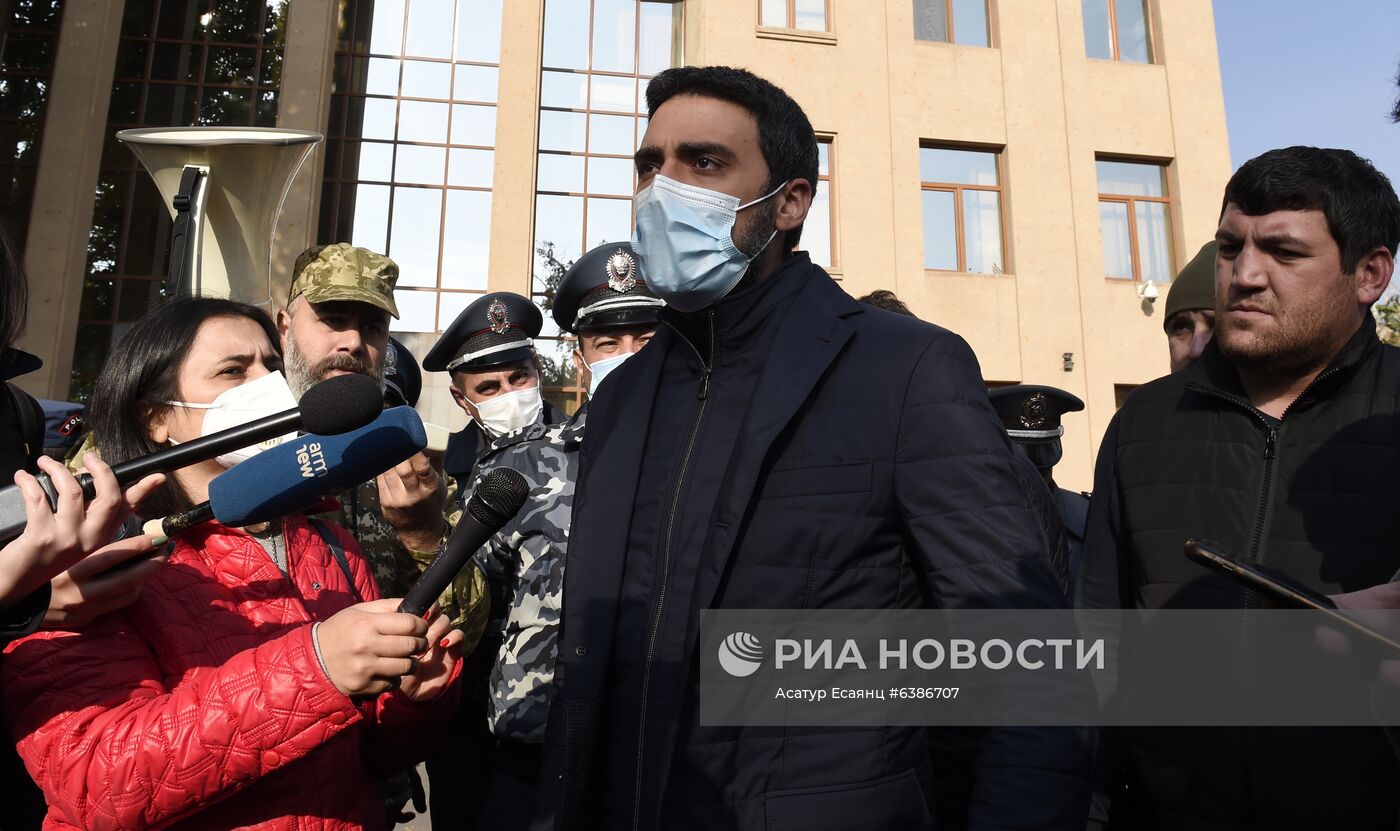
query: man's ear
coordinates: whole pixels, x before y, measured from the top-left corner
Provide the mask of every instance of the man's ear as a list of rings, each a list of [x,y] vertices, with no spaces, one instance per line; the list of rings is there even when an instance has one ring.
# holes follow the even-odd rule
[[[292,317],[289,309],[281,309],[277,311],[276,320],[276,326],[280,342],[281,352],[286,353],[288,349],[289,334],[292,321]]]
[[[804,223],[811,206],[814,194],[812,185],[807,179],[793,179],[775,198],[778,202],[775,221],[775,227],[781,232],[793,230]]]
[[[1360,260],[1357,269],[1357,303],[1369,307],[1379,299],[1389,285],[1395,266],[1394,256],[1386,247],[1378,247]]]
[[[588,389],[591,378],[591,371],[584,359],[582,351],[576,346],[572,353],[574,365],[576,369],[578,386]]]

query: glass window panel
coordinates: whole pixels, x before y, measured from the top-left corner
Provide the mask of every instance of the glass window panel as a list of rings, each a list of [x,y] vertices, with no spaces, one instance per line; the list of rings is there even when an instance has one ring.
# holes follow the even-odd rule
[[[1137,202],[1134,206],[1141,273],[1141,279],[1145,281],[1170,282],[1174,272],[1172,264],[1170,222],[1166,203]]]
[[[636,79],[599,75],[593,75],[591,79],[592,89],[589,109],[633,113],[636,97]]]
[[[462,100],[493,103],[497,102],[499,79],[499,70],[495,67],[484,67],[462,64],[455,67],[455,80],[452,97],[456,100]]]
[[[545,67],[588,69],[588,42],[585,34],[589,29],[589,4],[571,0],[548,0],[545,4],[545,18],[542,62]]]
[[[376,58],[369,58],[365,82],[365,92],[370,95],[397,96],[399,87],[399,72],[401,63],[398,59]]]
[[[443,292],[439,295],[439,319],[441,328],[445,328],[453,321],[472,303],[479,299],[480,294],[475,294],[452,292]]]
[[[451,90],[451,64],[420,61],[403,61],[402,95],[408,97],[449,99]]]
[[[631,199],[611,199],[590,197],[587,201],[587,210],[586,249],[607,242],[630,240],[632,230]]]
[[[674,24],[680,13],[681,5],[667,2],[641,2],[640,7],[640,61],[638,73],[649,76],[674,65]]]
[[[592,69],[596,71],[617,72],[636,72],[636,47],[637,5],[636,0],[593,0],[592,41]]]
[[[436,331],[434,316],[437,293],[432,291],[417,291],[400,289],[395,291],[395,303],[400,313],[399,319],[391,321],[391,329],[396,332],[419,332],[428,333]]]
[[[1108,2],[1112,0],[1082,0],[1082,9],[1086,54],[1090,58],[1113,59]]]
[[[789,23],[787,17],[787,0],[762,0],[761,8],[760,25],[772,27],[789,28]]]
[[[120,42],[115,73],[115,77],[144,78],[146,69],[148,45],[147,41],[124,39]]]
[[[210,48],[207,53],[208,58],[205,70],[205,83],[237,85],[252,85],[256,84],[257,54],[256,49],[240,47],[216,46]]]
[[[491,188],[493,179],[494,151],[454,148],[450,150],[448,184],[454,186]]]
[[[571,113],[548,111],[540,111],[540,123],[539,150],[557,150],[581,152],[585,150],[586,116],[580,113]]]
[[[589,193],[631,196],[633,192],[633,179],[634,165],[631,160],[592,157],[588,159],[588,176],[587,185]]]
[[[947,9],[947,0],[914,0],[914,23],[916,39],[941,42],[948,42]]]
[[[196,87],[192,86],[161,84],[152,84],[148,87],[143,119],[146,124],[193,124],[195,119]]]
[[[1113,0],[1115,4],[1115,17],[1117,25],[1119,60],[1144,63],[1150,62],[1146,14],[1144,4],[1145,0]]]
[[[501,20],[503,0],[458,0],[458,10],[457,59],[498,64],[501,35]]]
[[[388,254],[399,265],[400,275],[397,285],[433,287],[437,284],[438,258],[443,191],[435,189],[395,187],[394,192],[393,217]]]
[[[987,10],[987,0],[953,0],[954,41],[959,44],[985,47],[989,45]]]
[[[989,186],[997,185],[996,153],[942,148],[920,148],[920,166],[922,182],[967,184]]]
[[[204,57],[204,50],[202,46],[183,44],[157,43],[154,47],[151,65],[151,79],[156,80],[183,81],[193,82],[198,80],[199,69]]]
[[[1000,197],[998,193],[985,191],[966,190],[962,192],[963,200],[964,242],[966,261],[966,272],[998,275],[1004,271],[1001,232]]]
[[[373,17],[370,33],[370,52],[377,54],[397,56],[401,54],[403,34],[405,0],[377,0],[373,4]]]
[[[1119,202],[1100,201],[1101,232],[1104,262],[1104,273],[1106,277],[1129,279],[1133,277],[1132,266],[1131,243],[1128,224],[1128,204]]]
[[[956,223],[954,193],[950,191],[923,190],[922,194],[924,250],[924,268],[955,271],[958,267],[957,258]]]
[[[829,176],[829,156],[831,144],[829,140],[818,140],[819,172],[820,176]]]
[[[1096,164],[1099,192],[1105,194],[1160,197],[1164,196],[1163,169],[1161,165],[1097,160]]]
[[[351,235],[351,241],[353,245],[381,252],[386,249],[390,187],[386,186],[374,185],[347,186],[343,192],[353,202],[342,206],[342,212],[353,206],[353,219]]]
[[[550,153],[541,153],[538,157],[537,190],[572,193],[581,193],[584,188],[584,157],[561,155]]]
[[[488,277],[491,219],[491,194],[486,192],[468,191],[448,191],[446,198],[447,212],[443,246],[442,287],[449,288],[486,290]]]
[[[363,100],[363,114],[361,123],[355,124],[353,108],[349,116],[350,122],[347,126],[347,135],[359,135],[367,139],[385,139],[392,140],[394,136],[397,102],[391,98],[382,98],[370,97]]]
[[[451,58],[452,38],[453,30],[451,24],[453,19],[455,0],[409,0],[409,15],[405,40],[405,54],[426,57]]]
[[[575,109],[585,109],[587,105],[587,93],[588,75],[564,72],[543,71],[541,75],[541,106]]]
[[[392,180],[393,151],[394,145],[389,143],[371,142],[359,142],[358,146],[359,154],[357,168],[350,171],[351,176],[358,179],[388,182]],[[357,146],[352,143],[351,147]]]
[[[489,147],[494,146],[496,129],[496,110],[494,106],[476,105],[452,105],[452,143]]]
[[[117,320],[125,322],[138,320],[153,306],[160,302],[162,282],[154,280],[125,279],[121,281],[120,298]]]
[[[201,101],[198,121],[199,125],[246,125],[251,123],[252,105],[252,90],[234,90],[205,87]]]
[[[796,18],[794,28],[798,29],[816,31],[826,31],[827,27],[826,18],[826,0],[795,0],[795,12]]]
[[[262,0],[219,0],[213,7],[209,27],[210,40],[226,42],[253,43],[257,41],[260,29]]]
[[[537,195],[536,202],[535,235],[536,263],[536,289],[541,291],[545,288],[541,280],[546,273],[543,262],[537,250],[546,243],[553,244],[555,258],[565,264],[578,258],[582,252],[583,224],[583,197],[568,196]]]
[[[818,182],[810,210],[803,226],[801,244],[810,254],[812,261],[821,266],[828,268],[833,264],[833,247],[831,237],[831,211],[829,182]]]
[[[413,101],[401,101],[398,130],[399,141],[447,143],[449,105],[445,104]]]
[[[401,144],[397,148],[397,157],[395,169],[395,181],[399,183],[434,185],[442,185],[444,178],[446,154],[446,148]]]
[[[625,155],[630,157],[636,151],[636,142],[634,134],[636,120],[631,117],[603,115],[589,115],[588,152],[593,153],[601,153]]]

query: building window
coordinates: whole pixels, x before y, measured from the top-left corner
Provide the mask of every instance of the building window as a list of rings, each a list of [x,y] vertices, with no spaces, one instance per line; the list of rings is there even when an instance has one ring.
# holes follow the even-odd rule
[[[22,259],[27,233],[40,146],[62,11],[61,0],[0,0],[0,212],[17,253]]]
[[[1141,63],[1151,63],[1153,59],[1150,32],[1149,0],[1082,0],[1086,50],[1087,57]]]
[[[760,25],[766,27],[813,31],[829,31],[828,0],[760,0]]]
[[[988,0],[914,0],[915,38],[922,40],[986,47],[990,45]]]
[[[1005,269],[1005,253],[1002,206],[1003,202],[999,171],[999,152],[945,147],[921,147],[920,162],[924,240],[924,265],[926,269],[1001,275]]]
[[[680,64],[681,3],[644,0],[546,0],[541,75],[534,237],[535,263],[532,293],[535,300],[545,307],[565,270],[585,251],[604,242],[630,240],[633,224],[632,201],[636,180],[633,156],[647,125],[645,98],[646,82],[659,71]],[[572,340],[563,337],[547,313],[539,351],[546,364],[546,395],[569,411],[576,407],[583,396],[571,358]]]
[[[833,230],[835,226],[835,207],[832,188],[833,170],[832,153],[833,141],[832,137],[818,137],[819,171],[812,204],[802,230],[801,247],[808,252],[813,262],[829,270],[839,267],[836,240]]]
[[[1165,167],[1159,164],[1116,161],[1099,159],[1096,164],[1098,182],[1105,277],[1143,281],[1169,282],[1174,274],[1171,238],[1170,201],[1167,195]]]
[[[200,0],[126,0],[88,247],[87,272],[81,301],[70,388],[71,400],[86,401],[112,342],[156,302],[167,271],[171,219],[151,178],[129,149],[115,140],[116,131],[133,127],[226,126],[275,127],[288,0],[248,0],[214,5]]]
[[[401,316],[394,324],[395,332],[439,332],[487,288],[498,86],[502,0],[351,0],[342,3],[341,39],[337,47],[325,161],[319,239],[326,242],[345,241],[389,255],[401,268],[395,297]]]

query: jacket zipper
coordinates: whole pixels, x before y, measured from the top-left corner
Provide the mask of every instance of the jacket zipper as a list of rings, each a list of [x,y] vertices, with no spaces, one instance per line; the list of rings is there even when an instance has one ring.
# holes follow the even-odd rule
[[[658,588],[655,599],[644,659],[639,715],[637,762],[634,791],[633,831],[640,829],[647,709],[651,666],[665,602],[668,584],[671,548],[680,496],[695,446],[700,426],[707,408],[709,387],[713,364],[714,346],[714,309],[707,313],[709,359],[702,355],[692,342],[677,330],[682,339],[694,352],[702,367],[697,409],[691,423],[685,450],[672,489],[663,539]]]

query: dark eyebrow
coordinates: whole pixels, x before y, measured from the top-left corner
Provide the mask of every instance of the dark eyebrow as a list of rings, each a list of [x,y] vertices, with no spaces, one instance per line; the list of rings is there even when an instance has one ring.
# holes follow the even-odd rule
[[[1286,233],[1282,233],[1257,237],[1256,242],[1262,245],[1275,248],[1281,247],[1296,248],[1311,250],[1311,246],[1307,242]]]
[[[682,158],[687,160],[707,155],[720,157],[729,161],[736,157],[734,151],[726,145],[715,142],[682,142],[677,147],[677,154]]]
[[[639,165],[645,163],[659,163],[664,160],[664,152],[658,147],[654,145],[647,145],[639,148],[634,155],[634,164]]]
[[[237,354],[226,356],[220,359],[216,365],[222,365],[228,363],[250,364],[253,360],[252,354]]]

